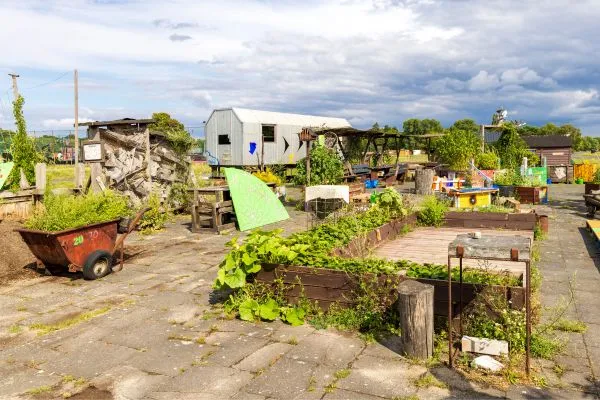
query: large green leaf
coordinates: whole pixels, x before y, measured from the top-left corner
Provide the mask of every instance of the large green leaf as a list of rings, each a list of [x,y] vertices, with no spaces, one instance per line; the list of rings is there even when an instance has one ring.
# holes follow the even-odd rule
[[[304,324],[305,310],[299,307],[287,307],[282,309],[282,319],[293,326],[299,326]]]
[[[238,268],[233,271],[225,275],[224,279],[224,283],[230,288],[238,288],[244,286],[246,281],[246,275],[241,268]]]
[[[253,299],[248,299],[240,304],[239,309],[240,319],[247,321],[255,321],[257,311],[259,307],[259,303]]]
[[[272,321],[276,319],[279,315],[279,307],[276,301],[270,298],[266,303],[259,305],[259,316],[264,320]]]

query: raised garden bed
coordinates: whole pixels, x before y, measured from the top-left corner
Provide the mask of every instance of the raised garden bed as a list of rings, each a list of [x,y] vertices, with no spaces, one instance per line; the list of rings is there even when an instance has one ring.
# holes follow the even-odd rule
[[[528,230],[534,231],[539,218],[538,214],[532,213],[504,213],[482,212],[472,211],[474,212],[446,212],[444,224],[448,227],[473,228],[482,229],[486,228],[493,229]]]
[[[515,195],[521,203],[526,204],[534,204],[547,203],[548,199],[547,192],[547,186],[538,187],[518,186],[515,189]]]
[[[344,247],[334,249],[331,254],[335,256],[346,257],[353,257],[360,253],[362,249],[367,248],[372,249],[378,246],[383,242],[394,239],[408,229],[412,229],[416,226],[417,222],[416,214],[411,214],[404,218],[391,221],[376,229],[370,232],[364,237],[358,237],[353,239]]]
[[[256,282],[273,283],[280,278],[288,288],[285,296],[290,303],[296,303],[301,295],[312,302],[318,302],[319,307],[326,311],[333,303],[338,303],[340,307],[350,307],[354,305],[355,291],[359,286],[358,277],[341,271],[324,268],[317,268],[302,266],[270,265],[263,265],[263,269],[254,277]],[[525,287],[509,287],[479,284],[463,283],[462,294],[463,308],[475,299],[477,293],[485,289],[494,291],[504,294],[512,309],[519,310],[525,306]],[[434,286],[434,315],[448,316],[448,282],[444,280],[416,278],[417,281]],[[388,280],[393,284],[389,287],[396,287],[401,281],[412,278],[400,274],[396,275],[382,275],[377,278],[382,284]],[[461,295],[459,282],[453,282],[452,293],[454,306],[453,315],[460,314],[459,304]],[[366,274],[362,277],[367,281],[373,279],[373,275]]]

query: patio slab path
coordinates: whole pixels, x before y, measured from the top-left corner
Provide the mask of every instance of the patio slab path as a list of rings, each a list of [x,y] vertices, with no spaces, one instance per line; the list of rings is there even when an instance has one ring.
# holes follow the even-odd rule
[[[96,281],[85,281],[73,276],[47,276],[15,282],[0,289],[0,399],[48,399],[70,397],[76,399],[335,399],[550,398],[594,398],[596,388],[588,378],[597,376],[598,342],[598,286],[589,283],[598,280],[598,268],[586,248],[585,236],[578,230],[583,221],[576,211],[563,214],[559,207],[571,204],[567,202],[552,204],[557,219],[551,219],[551,229],[555,231],[544,244],[542,272],[548,280],[548,289],[542,292],[544,304],[549,304],[558,299],[559,289],[568,288],[568,276],[575,269],[579,275],[574,313],[589,323],[590,329],[575,340],[565,357],[572,357],[573,370],[562,376],[575,384],[559,389],[516,387],[503,391],[482,387],[441,366],[430,370],[446,387],[417,387],[416,382],[428,369],[398,355],[379,343],[366,343],[356,334],[316,329],[310,326],[292,327],[279,322],[256,324],[222,318],[212,287],[219,263],[228,250],[223,246],[233,235],[200,235],[189,232],[186,220],[170,225],[164,233],[129,241],[129,252],[137,255],[128,260],[123,270]],[[306,221],[302,213],[292,212],[292,219],[277,225],[289,232],[305,229]]]

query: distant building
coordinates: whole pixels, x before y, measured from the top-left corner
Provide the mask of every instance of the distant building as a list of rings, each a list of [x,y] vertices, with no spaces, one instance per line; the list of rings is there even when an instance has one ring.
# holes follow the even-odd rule
[[[280,164],[294,164],[300,159],[304,158],[306,153],[304,142],[299,142],[298,134],[305,127],[320,128],[324,127],[331,128],[352,127],[346,119],[329,117],[294,114],[264,111],[239,108],[227,108],[217,109],[212,112],[205,125],[206,151],[209,163],[227,166],[248,166]],[[264,150],[264,160],[262,160]]]
[[[524,136],[523,139],[526,143],[531,151],[537,155],[541,160],[546,159],[546,164],[548,168],[548,176],[554,183],[565,182],[572,179],[573,169],[571,165],[572,145],[572,139],[570,136],[558,135],[541,135],[537,136]]]
[[[547,166],[565,166],[570,165],[572,150],[572,139],[570,136],[558,135],[540,135],[538,136],[524,136],[522,137],[531,151],[540,157],[540,161],[544,157],[546,158]]]

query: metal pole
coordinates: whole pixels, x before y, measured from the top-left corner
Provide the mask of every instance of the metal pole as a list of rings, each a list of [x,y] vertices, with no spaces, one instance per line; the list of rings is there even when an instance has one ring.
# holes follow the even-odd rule
[[[17,78],[21,75],[9,73],[8,75],[11,76],[12,80],[12,86],[14,98],[15,102],[17,100],[19,96],[17,82]]]
[[[453,369],[452,344],[452,292],[451,269],[451,257],[449,254],[448,259],[448,340],[449,362],[449,367]]]
[[[79,128],[78,119],[78,72],[76,68],[74,71],[74,153],[75,175],[75,187],[79,188],[83,185],[80,179],[79,166],[79,149],[78,126]]]
[[[526,372],[529,377],[530,371],[530,350],[531,328],[531,307],[530,303],[531,291],[531,276],[530,261],[526,261],[526,286],[527,284],[526,293]]]

